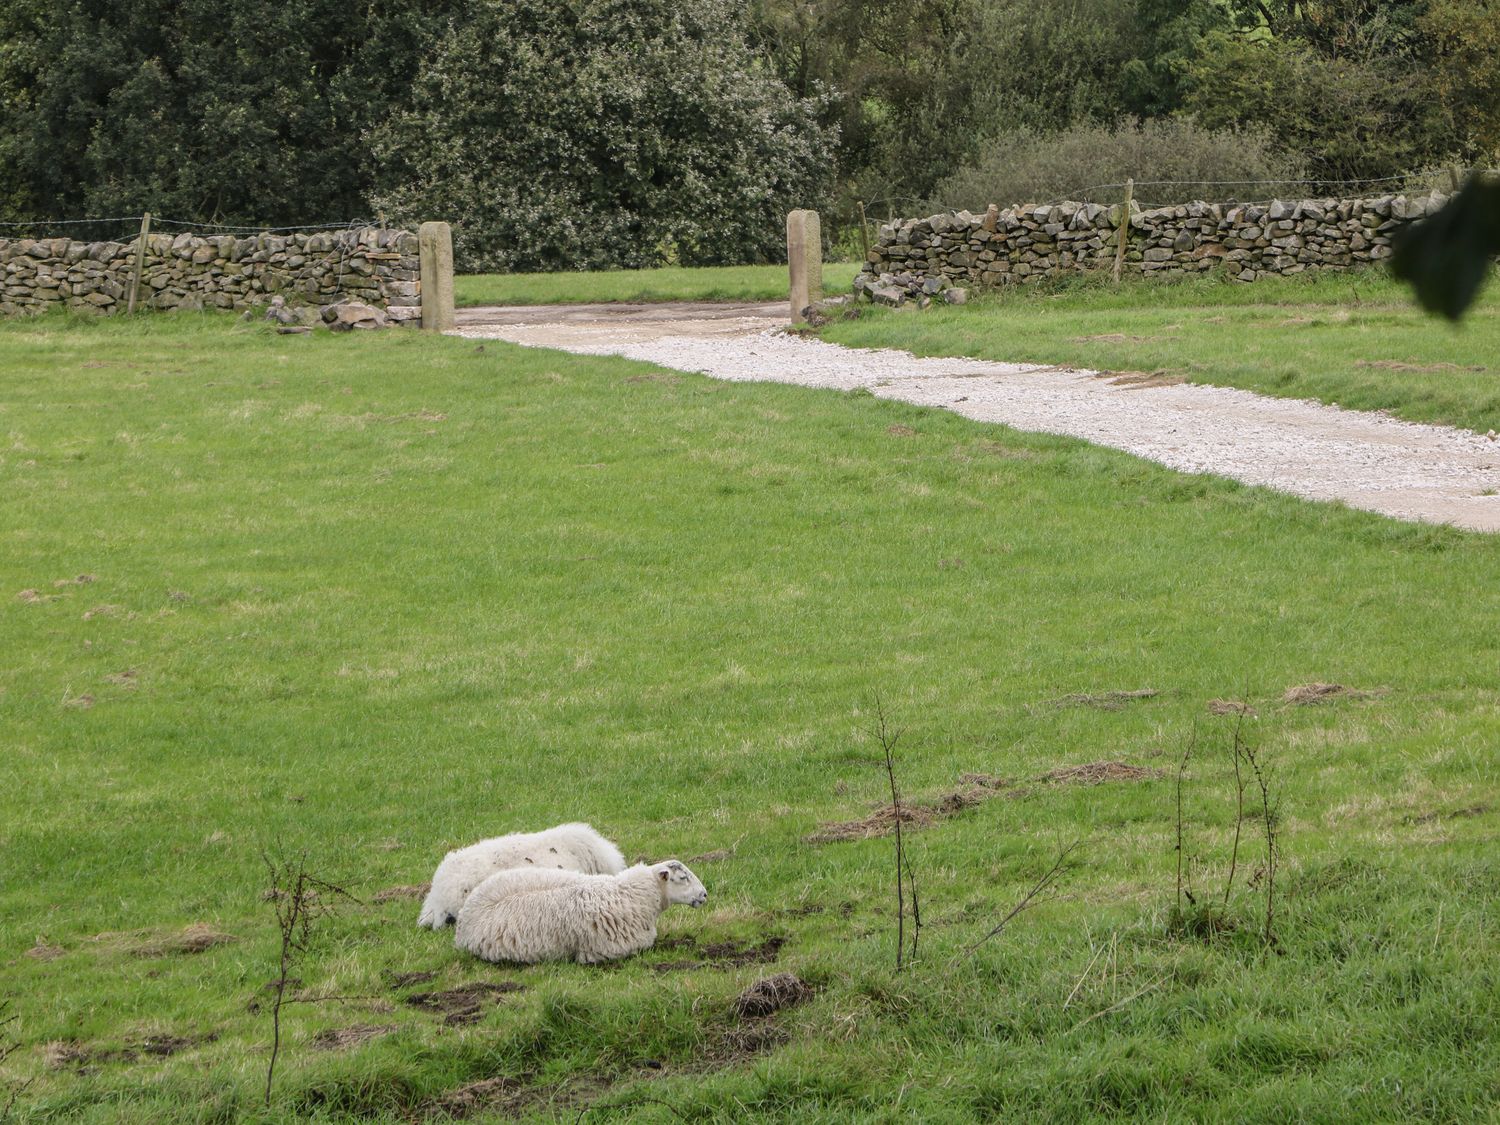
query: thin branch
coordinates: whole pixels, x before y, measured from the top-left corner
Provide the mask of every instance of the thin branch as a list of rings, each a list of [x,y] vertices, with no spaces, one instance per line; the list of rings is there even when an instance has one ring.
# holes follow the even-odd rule
[[[1025,911],[1055,897],[1038,898],[1051,888],[1066,870],[1068,858],[1085,842],[1081,837],[1062,849],[1051,867],[1015,906],[999,922],[950,962],[949,969],[959,961],[969,959],[985,943],[1001,933],[1014,918]]]
[[[1190,738],[1179,764],[1176,775],[1176,909],[1180,920],[1183,914],[1184,879],[1183,875],[1184,857],[1183,834],[1183,780],[1188,763],[1196,745],[1197,737],[1197,725],[1196,720]]]
[[[876,716],[876,728],[873,733],[880,743],[883,753],[883,762],[889,782],[894,830],[895,860],[895,877],[898,918],[896,952],[896,973],[902,970],[905,941],[904,930],[906,911],[904,898],[903,879],[907,865],[905,861],[900,796],[895,774],[893,751],[903,731],[891,732],[888,726],[881,697],[877,691],[873,700]]]
[[[1244,817],[1244,798],[1248,782],[1243,778],[1242,761],[1244,746],[1242,731],[1246,711],[1242,709],[1239,713],[1233,735],[1232,752],[1236,789],[1236,810],[1235,829],[1228,874],[1224,890],[1223,904],[1227,908],[1236,873],[1238,854]]]
[[[1087,1017],[1062,1034],[1066,1035],[1071,1034],[1093,1021],[1122,1008],[1136,999],[1164,983],[1167,977],[1163,976],[1119,1001]]]

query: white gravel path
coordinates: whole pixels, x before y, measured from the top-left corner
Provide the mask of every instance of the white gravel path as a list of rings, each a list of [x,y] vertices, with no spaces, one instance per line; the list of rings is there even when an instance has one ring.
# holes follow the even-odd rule
[[[745,315],[671,316],[570,317],[545,308],[497,310],[489,319],[472,310],[458,334],[591,354],[614,354],[731,381],[766,381],[845,390],[863,388],[878,396],[954,411],[973,420],[1069,436],[1124,450],[1185,472],[1216,474],[1315,500],[1334,500],[1396,518],[1446,523],[1481,531],[1500,532],[1500,444],[1469,431],[1403,422],[1380,415],[1202,385],[1134,386],[1095,372],[959,359],[919,359],[901,351],[849,349],[768,329],[769,313],[781,306],[746,307]]]

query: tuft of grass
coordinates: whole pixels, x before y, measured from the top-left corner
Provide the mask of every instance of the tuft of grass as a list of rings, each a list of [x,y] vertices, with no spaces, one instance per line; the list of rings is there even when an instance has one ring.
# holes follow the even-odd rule
[[[27,1085],[11,1112],[21,1122],[400,1121],[445,1110],[574,1120],[585,1109],[636,1119],[1068,1121],[1112,1115],[1159,1119],[1477,1120],[1493,1109],[1500,1070],[1500,789],[1492,768],[1500,695],[1487,680],[1500,608],[1500,541],[1177,474],[1123,454],[860,395],[704,379],[640,380],[645,364],[403,333],[282,337],[222,316],[0,323],[0,856],[0,990],[22,1047],[0,1064],[0,1091]],[[417,926],[411,897],[447,849],[480,836],[586,818],[635,857],[703,856],[709,907],[664,913],[657,948],[612,968],[488,966]],[[1239,721],[1277,764],[1283,851],[1274,955],[1258,940],[1174,941],[1164,923],[1174,877],[1174,754],[1198,722],[1203,746],[1227,746]],[[903,838],[921,882],[922,960],[892,976],[889,841],[806,842],[818,824],[860,818],[890,798],[862,702],[877,695],[904,732],[901,782],[911,794],[949,792],[966,774],[1021,779]],[[340,908],[289,982],[272,1106],[263,1109],[268,1011],[281,937],[265,900],[261,848],[318,854],[364,904]],[[1192,786],[1193,886],[1220,886],[1232,857],[1233,778],[1220,769]],[[943,971],[1043,878],[1062,843],[1087,832],[1091,844],[1061,893]],[[736,1015],[736,997],[781,971],[806,981],[811,997],[765,1018]],[[195,926],[239,940],[144,955],[117,935],[185,933]],[[1283,706],[1287,688],[1317,682],[1389,688]],[[454,1023],[434,994],[481,996]],[[1228,697],[1256,712],[1204,718],[1206,701]],[[1128,706],[1056,706],[1123,693]]]
[[[533,274],[480,274],[455,277],[455,298],[457,306],[582,303],[700,301],[766,302],[789,298],[789,280],[785,264],[723,267],[666,267],[653,269]],[[825,292],[830,294],[848,292],[859,265],[850,263],[825,263],[823,270]]]
[[[899,348],[924,356],[971,356],[984,359],[1061,365],[1124,373],[1146,382],[1184,381],[1232,387],[1280,397],[1307,398],[1354,409],[1387,411],[1411,421],[1450,424],[1483,432],[1500,427],[1500,285],[1491,284],[1466,320],[1455,326],[1421,312],[1406,287],[1381,267],[1346,273],[1311,273],[1239,284],[1220,274],[1129,281],[1116,287],[1095,276],[981,292],[965,306],[935,306],[921,313],[867,308],[859,319],[835,322],[821,331],[825,340],[854,346]]]

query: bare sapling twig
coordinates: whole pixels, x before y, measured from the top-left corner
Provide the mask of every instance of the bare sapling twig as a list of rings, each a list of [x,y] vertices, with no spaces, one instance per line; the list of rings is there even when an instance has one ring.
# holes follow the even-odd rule
[[[1258,879],[1265,889],[1265,911],[1263,937],[1266,945],[1274,948],[1278,944],[1274,928],[1275,893],[1274,886],[1280,857],[1279,822],[1280,796],[1273,792],[1271,768],[1249,744],[1243,746],[1243,753],[1261,797],[1261,817],[1266,837],[1266,860]]]
[[[890,731],[881,698],[877,692],[873,702],[876,718],[876,727],[872,734],[879,741],[883,754],[883,762],[889,781],[894,831],[897,914],[897,935],[895,968],[898,973],[902,971],[905,942],[905,923],[906,911],[903,880],[911,872],[905,856],[899,791],[894,768],[894,749],[904,731]],[[913,894],[915,886],[914,876],[912,876]]]
[[[914,871],[908,858],[906,865],[906,870],[911,903],[911,914],[913,923],[912,938],[909,963],[915,963],[918,958],[918,953],[920,934],[922,923],[917,885]]]
[[[1013,919],[1025,911],[1056,898],[1055,885],[1070,867],[1069,861],[1073,853],[1083,845],[1084,839],[1080,838],[1067,845],[1060,850],[1053,864],[1019,902],[995,925],[950,962],[949,968],[960,961],[967,960],[984,944],[1001,933]]]
[[[1234,770],[1236,794],[1235,827],[1230,860],[1223,896],[1223,904],[1227,909],[1236,873],[1238,854],[1244,818],[1244,799],[1248,783],[1244,775],[1242,765],[1245,747],[1242,731],[1246,711],[1240,710],[1235,726],[1231,750]]]
[[[279,971],[272,1005],[273,1043],[266,1076],[265,1105],[270,1106],[275,1069],[279,1054],[281,1035],[280,1017],[283,1005],[298,1001],[285,995],[293,966],[311,945],[313,921],[331,913],[340,901],[358,902],[356,898],[341,887],[313,875],[307,869],[307,853],[303,851],[290,856],[279,857],[263,851],[262,858],[270,876],[269,899],[274,907],[280,933]]]
[[[0,1065],[21,1048],[19,1038],[13,1037],[12,1028],[19,1020],[19,1016],[9,1014],[10,1001],[0,1002]],[[0,1106],[0,1122],[9,1121],[16,1103],[35,1079],[32,1077],[20,1083],[8,1080],[4,1082],[5,1101]]]
[[[1190,889],[1185,891],[1184,882],[1184,829],[1183,806],[1183,784],[1188,763],[1195,749],[1197,738],[1197,725],[1195,721],[1190,739],[1180,760],[1176,775],[1176,909],[1179,920],[1184,916],[1183,901],[1185,892],[1190,904],[1194,901]]]

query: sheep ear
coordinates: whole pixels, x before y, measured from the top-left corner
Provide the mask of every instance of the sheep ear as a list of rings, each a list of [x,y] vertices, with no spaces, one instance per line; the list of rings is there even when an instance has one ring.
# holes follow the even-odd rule
[[[669,877],[669,872],[664,869],[658,873],[660,880],[664,882],[668,881]]]

